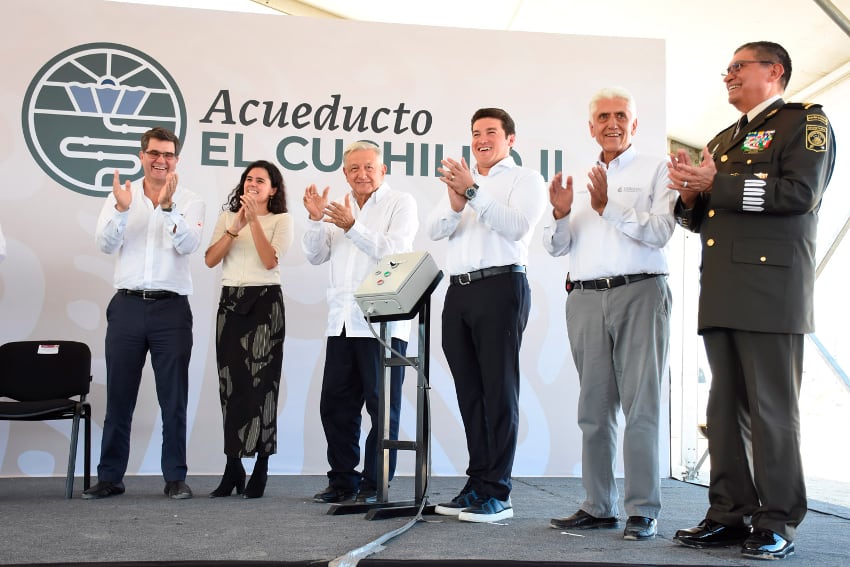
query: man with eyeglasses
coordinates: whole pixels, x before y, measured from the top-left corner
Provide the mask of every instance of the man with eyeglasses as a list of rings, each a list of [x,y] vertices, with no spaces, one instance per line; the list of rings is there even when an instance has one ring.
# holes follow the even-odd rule
[[[114,172],[112,193],[107,197],[97,223],[96,240],[101,252],[118,255],[113,280],[117,291],[108,305],[105,350],[107,378],[107,398],[97,484],[83,492],[83,499],[96,499],[122,494],[125,489],[123,481],[129,458],[131,425],[146,356],[150,352],[157,394],[162,416],[162,468],[166,496],[175,499],[192,498],[192,491],[186,483],[186,415],[188,395],[188,371],[193,340],[191,311],[187,296],[193,292],[188,258],[200,245],[206,206],[199,196],[180,185],[175,170],[179,159],[180,139],[166,128],[156,127],[142,134],[139,156],[144,175],[140,181],[120,183],[118,170]]]
[[[812,332],[817,214],[835,162],[834,136],[828,118],[817,104],[786,103],[781,97],[791,76],[791,61],[785,49],[773,42],[752,42],[738,48],[724,76],[729,103],[742,113],[741,119],[718,134],[703,151],[702,164],[692,164],[683,150],[672,156],[669,187],[679,192],[675,213],[680,225],[701,235],[702,257],[698,329],[702,335],[712,375],[707,411],[707,433],[711,463],[708,513],[697,527],[677,531],[674,538],[679,544],[695,548],[741,545],[744,557],[778,560],[794,553],[795,530],[806,514],[807,503],[800,451],[800,421],[798,403],[802,374],[804,334]]]

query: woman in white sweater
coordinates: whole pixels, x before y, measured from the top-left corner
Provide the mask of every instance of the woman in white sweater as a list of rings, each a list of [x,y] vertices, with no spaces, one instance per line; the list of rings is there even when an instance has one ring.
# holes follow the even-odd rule
[[[216,353],[224,431],[224,450],[227,460],[223,478],[210,497],[230,496],[234,489],[245,498],[257,498],[263,495],[267,479],[268,457],[276,452],[277,434],[277,405],[280,386],[285,323],[279,264],[279,258],[288,250],[293,238],[292,220],[286,209],[285,186],[281,173],[274,164],[261,160],[250,164],[243,173],[218,219],[210,245],[205,254],[205,263],[212,268],[222,262],[222,287],[216,323]],[[248,485],[241,458],[255,456],[257,460]]]

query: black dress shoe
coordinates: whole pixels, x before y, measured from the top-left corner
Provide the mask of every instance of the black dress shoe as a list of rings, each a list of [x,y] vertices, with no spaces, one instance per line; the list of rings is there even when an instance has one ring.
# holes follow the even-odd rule
[[[328,486],[325,490],[314,495],[313,501],[319,503],[337,503],[352,500],[356,497],[357,491],[349,488],[345,489],[340,489]]]
[[[630,516],[627,521],[623,537],[627,540],[645,540],[654,538],[657,533],[657,520],[653,518],[638,516]]]
[[[677,530],[673,540],[685,546],[694,548],[725,547],[743,544],[750,535],[750,528],[746,526],[728,526],[706,518],[697,526],[692,528]]]
[[[189,486],[183,480],[178,480],[174,481],[166,481],[164,492],[167,497],[174,499],[188,499],[192,498],[193,494]]]
[[[377,488],[369,486],[361,486],[356,498],[355,502],[358,503],[372,504],[377,503]]]
[[[770,560],[781,559],[794,554],[795,550],[794,543],[785,539],[781,536],[773,531],[761,528],[755,528],[752,533],[746,540],[743,545],[741,553],[746,557],[757,559],[766,559]]]
[[[100,481],[94,486],[82,492],[82,499],[97,499],[109,497],[115,495],[119,495],[125,493],[125,487],[122,481],[115,483],[107,481]]]
[[[597,518],[580,509],[571,516],[563,518],[554,518],[550,520],[550,527],[557,529],[575,529],[580,530],[587,529],[610,528],[616,527],[619,520],[615,517]]]

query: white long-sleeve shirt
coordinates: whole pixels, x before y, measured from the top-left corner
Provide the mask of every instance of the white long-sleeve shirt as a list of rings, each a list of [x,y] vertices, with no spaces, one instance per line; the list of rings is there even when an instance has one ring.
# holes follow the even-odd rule
[[[193,290],[189,264],[189,255],[198,249],[201,242],[205,212],[205,202],[197,195],[179,185],[173,196],[174,207],[171,212],[164,212],[143,194],[143,180],[131,184],[132,198],[130,209],[121,213],[115,208],[116,200],[112,193],[107,196],[97,222],[96,241],[99,249],[106,254],[118,253],[114,276],[115,289],[165,290],[188,296]]]
[[[556,221],[551,213],[543,232],[543,246],[552,256],[570,255],[570,277],[574,282],[605,277],[643,273],[668,274],[668,266],[663,249],[672,235],[675,225],[673,210],[678,194],[668,188],[667,159],[640,154],[632,146],[607,165],[608,201],[601,216],[591,208],[590,195],[585,184],[574,183],[574,198],[571,213]]]
[[[339,336],[344,326],[347,337],[373,337],[364,316],[353,295],[381,258],[387,255],[412,251],[413,243],[418,226],[418,214],[415,200],[411,195],[393,190],[385,181],[369,198],[361,209],[352,195],[351,205],[355,223],[347,232],[329,222],[308,220],[308,227],[302,238],[302,248],[309,262],[315,265],[330,262],[329,286],[327,290],[328,314],[326,336]],[[391,337],[409,341],[411,321],[396,321],[388,324]],[[375,332],[379,333],[378,324],[374,324]]]
[[[448,238],[447,261],[446,269],[451,276],[490,267],[508,265],[526,265],[528,261],[528,248],[532,234],[545,209],[547,201],[546,185],[540,173],[517,165],[512,157],[508,156],[493,166],[486,176],[479,173],[476,166],[472,171],[475,182],[479,185],[476,197],[469,201],[461,212],[452,210],[448,196],[444,197],[429,217],[429,233],[433,240]]]

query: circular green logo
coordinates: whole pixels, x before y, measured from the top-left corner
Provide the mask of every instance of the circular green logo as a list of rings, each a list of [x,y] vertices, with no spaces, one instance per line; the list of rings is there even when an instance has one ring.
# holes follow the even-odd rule
[[[139,155],[141,134],[153,127],[160,126],[173,131],[182,142],[185,136],[186,120],[185,104],[176,82],[160,64],[142,52],[123,45],[108,43],[91,43],[69,49],[59,54],[43,66],[31,81],[24,98],[22,113],[23,131],[30,153],[49,176],[66,188],[85,195],[105,196],[112,191],[113,172],[117,169],[123,179],[137,180],[143,176]]]

